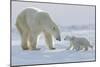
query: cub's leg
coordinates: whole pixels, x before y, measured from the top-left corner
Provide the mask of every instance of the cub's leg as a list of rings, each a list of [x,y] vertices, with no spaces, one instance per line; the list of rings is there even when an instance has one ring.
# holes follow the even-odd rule
[[[86,52],[88,49],[88,47],[86,46],[84,46]]]
[[[80,45],[78,44],[73,44],[73,50],[79,51],[80,49]]]
[[[56,48],[53,47],[52,38],[52,37],[50,33],[46,32],[44,32],[45,38],[45,40],[49,49],[52,50]]]
[[[76,48],[76,51],[79,51],[80,50],[80,46]]]
[[[66,49],[69,50],[73,47],[73,45],[70,41],[70,46]]]
[[[77,45],[76,51],[79,51],[83,49],[84,47],[80,44],[81,45]]]
[[[81,44],[79,50],[83,50],[83,48],[84,48]]]

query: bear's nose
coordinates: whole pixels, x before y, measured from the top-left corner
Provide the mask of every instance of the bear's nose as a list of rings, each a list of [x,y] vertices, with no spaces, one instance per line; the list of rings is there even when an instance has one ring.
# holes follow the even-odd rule
[[[61,37],[57,37],[59,38],[56,38],[56,40],[61,41]]]

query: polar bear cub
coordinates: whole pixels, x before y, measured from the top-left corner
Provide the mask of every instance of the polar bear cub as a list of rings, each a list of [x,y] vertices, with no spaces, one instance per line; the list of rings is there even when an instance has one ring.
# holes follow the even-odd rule
[[[93,48],[92,44],[91,46],[90,43],[86,38],[82,37],[69,36],[67,36],[63,39],[65,40],[69,40],[70,42],[70,46],[67,48],[68,50],[72,48],[72,50],[77,50],[75,51],[83,50],[83,48],[86,52],[88,49],[89,48]]]
[[[53,43],[52,39],[52,35],[56,40],[60,40],[59,41],[61,40],[59,28],[58,27],[47,12],[44,11],[37,8],[27,8],[23,10],[22,9],[22,13],[21,11],[17,17],[16,22],[16,26],[21,36],[22,45],[21,45],[24,50],[36,50],[40,49],[36,47],[37,45],[37,40],[39,35],[43,32],[45,36],[45,40],[49,49],[54,49],[53,45],[52,41]]]

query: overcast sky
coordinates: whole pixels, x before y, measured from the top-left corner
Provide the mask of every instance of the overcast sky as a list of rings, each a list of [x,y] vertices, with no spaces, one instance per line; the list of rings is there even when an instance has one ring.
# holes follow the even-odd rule
[[[91,6],[83,6],[69,5],[55,4],[41,3],[26,2],[12,2],[12,23],[15,23],[17,15],[24,9],[28,7],[33,7],[34,8],[35,7],[48,12],[57,25],[65,26],[74,25],[79,25],[94,24],[95,22],[95,7]]]

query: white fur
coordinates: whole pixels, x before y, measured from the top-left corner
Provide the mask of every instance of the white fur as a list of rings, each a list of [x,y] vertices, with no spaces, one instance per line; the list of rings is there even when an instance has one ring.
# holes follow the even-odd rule
[[[69,49],[73,48],[73,50],[78,50],[76,51],[81,50],[83,49],[88,50],[88,47],[92,48],[94,47],[90,45],[90,43],[86,38],[82,37],[78,37],[72,36],[73,37],[69,36],[66,36],[64,40],[69,40],[70,42],[70,46],[67,48]]]
[[[53,21],[48,13],[42,10],[35,8],[27,8],[23,10],[18,16],[16,22],[16,26],[19,31],[21,35],[22,43],[22,48],[25,49],[33,50],[34,49],[38,49],[36,48],[38,35],[42,32],[44,33],[46,40],[47,46],[48,44],[49,49],[53,49],[52,38],[53,35],[57,40],[57,37],[60,41],[60,33],[58,27]]]

